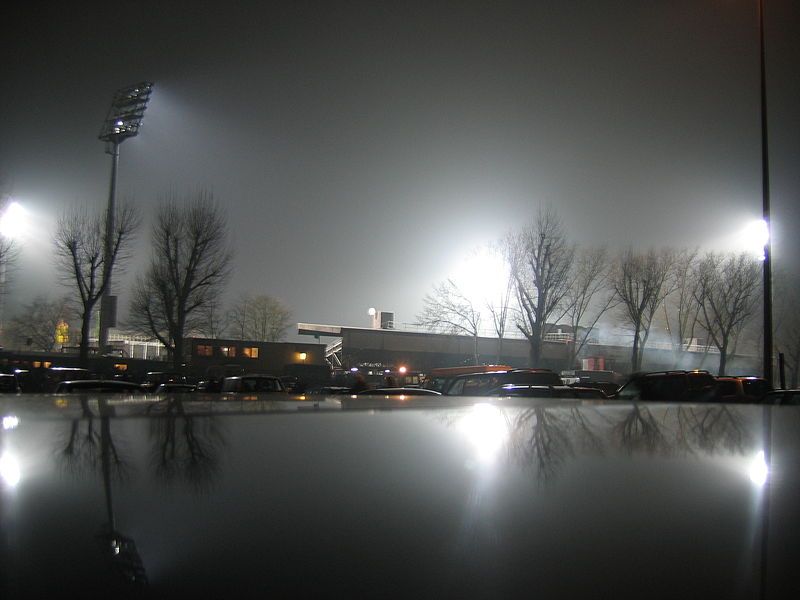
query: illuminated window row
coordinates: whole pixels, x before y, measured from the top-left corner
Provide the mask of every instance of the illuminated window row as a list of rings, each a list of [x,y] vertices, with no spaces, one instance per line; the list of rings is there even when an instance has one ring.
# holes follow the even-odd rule
[[[210,357],[214,356],[214,347],[210,345],[197,345],[195,353],[198,356]],[[232,358],[237,356],[237,346],[220,346],[219,351],[220,355],[225,357]],[[241,350],[241,355],[248,358],[255,359],[259,358],[259,349],[256,347],[243,347]]]

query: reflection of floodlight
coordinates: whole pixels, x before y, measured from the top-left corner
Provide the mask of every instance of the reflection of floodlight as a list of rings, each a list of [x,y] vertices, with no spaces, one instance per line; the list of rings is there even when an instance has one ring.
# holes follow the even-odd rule
[[[10,487],[16,487],[21,478],[21,474],[19,464],[16,458],[10,454],[4,453],[0,458],[0,478]]]
[[[145,81],[116,91],[99,136],[107,144],[106,151],[112,158],[112,165],[106,223],[103,276],[105,287],[100,306],[100,323],[98,344],[100,351],[104,352],[107,344],[109,327],[116,326],[116,298],[111,293],[111,285],[113,244],[115,224],[115,194],[119,153],[119,145],[126,139],[137,135],[151,94],[153,83]]]
[[[748,471],[749,476],[752,483],[759,487],[763,487],[768,479],[769,469],[766,463],[764,451],[759,451],[750,464]]]
[[[372,307],[368,309],[368,315],[374,317],[376,314],[376,309]]]
[[[459,428],[473,444],[478,461],[487,465],[493,464],[499,452],[508,436],[507,425],[502,413],[494,405],[481,403],[473,406],[471,411],[460,420]]]

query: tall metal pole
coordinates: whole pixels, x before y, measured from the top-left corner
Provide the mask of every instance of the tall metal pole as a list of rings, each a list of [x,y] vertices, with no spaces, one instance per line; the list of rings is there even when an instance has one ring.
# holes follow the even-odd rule
[[[763,376],[772,386],[773,382],[773,338],[771,244],[772,231],[770,215],[770,198],[768,144],[767,102],[766,87],[766,62],[764,26],[764,0],[759,0],[758,7],[760,54],[760,87],[761,121],[762,186],[762,203],[763,219],[766,225],[768,236],[764,248],[763,277]]]
[[[99,139],[106,142],[106,152],[112,156],[112,165],[105,234],[103,272],[103,292],[101,298],[98,343],[100,352],[105,352],[108,344],[108,333],[110,328],[116,326],[116,298],[112,293],[112,274],[116,236],[115,225],[116,207],[115,196],[120,144],[127,138],[137,136],[153,85],[151,82],[144,81],[116,91],[99,136]]]
[[[115,199],[117,174],[119,159],[119,142],[108,142],[107,152],[111,155],[112,163],[106,222],[103,271],[103,280],[105,287],[101,298],[98,348],[100,353],[104,353],[107,346],[109,329],[116,325],[115,307],[113,305],[114,300],[111,287],[114,242],[116,203]]]

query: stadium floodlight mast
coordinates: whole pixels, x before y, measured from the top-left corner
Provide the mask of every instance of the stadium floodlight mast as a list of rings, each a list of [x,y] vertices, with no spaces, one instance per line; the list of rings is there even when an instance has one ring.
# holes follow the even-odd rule
[[[111,294],[112,259],[116,207],[115,196],[120,144],[127,139],[138,134],[153,86],[151,82],[144,81],[118,90],[114,94],[112,102],[99,136],[100,140],[106,142],[106,152],[112,159],[109,196],[107,210],[104,254],[103,277],[106,286],[101,299],[98,347],[100,352],[104,352],[108,344],[108,330],[116,325],[116,297]]]

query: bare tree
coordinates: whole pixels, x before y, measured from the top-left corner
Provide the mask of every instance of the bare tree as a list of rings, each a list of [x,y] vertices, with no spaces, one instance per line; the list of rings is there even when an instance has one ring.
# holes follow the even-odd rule
[[[671,270],[674,264],[675,252],[669,248],[658,251],[651,249],[643,254],[635,253],[631,248],[619,255],[612,274],[612,283],[614,291],[622,307],[622,320],[633,329],[633,339],[631,359],[631,372],[639,371],[650,330],[656,312],[666,296],[671,292],[670,281]]]
[[[155,337],[166,347],[172,358],[174,369],[179,370],[184,359],[184,338],[188,332],[199,330],[204,309],[220,294],[229,276],[232,253],[227,242],[227,223],[225,217],[210,192],[201,191],[194,196],[188,196],[181,203],[174,194],[161,201],[151,235],[152,258],[148,269],[138,277],[132,295],[130,314],[130,326],[134,329]]]
[[[753,313],[759,298],[760,286],[760,263],[746,253],[736,254],[726,254],[708,253],[698,267],[699,286],[695,298],[701,309],[701,322],[710,339],[720,352],[718,375],[725,375],[728,355],[734,352],[742,328]]]
[[[66,323],[72,318],[74,310],[68,297],[64,297],[53,300],[44,295],[39,295],[31,302],[23,306],[11,320],[8,327],[8,333],[16,342],[18,346],[23,345],[33,350],[51,352],[57,346],[57,331],[61,323]]]
[[[535,368],[540,362],[546,323],[563,303],[570,286],[570,274],[576,248],[568,242],[559,218],[552,208],[540,208],[535,221],[517,233],[510,235],[507,244],[511,273],[514,280],[519,313],[516,325],[529,341],[529,363]]]
[[[3,332],[3,328],[5,317],[5,298],[7,293],[10,276],[12,269],[16,262],[18,257],[18,248],[12,237],[7,237],[5,229],[0,232],[0,332]],[[10,202],[10,184],[0,173],[0,213],[4,213],[8,207]],[[9,225],[2,223],[7,227]]]
[[[275,298],[266,294],[254,295],[250,293],[244,293],[239,297],[234,306],[228,313],[228,318],[235,337],[242,340],[276,342],[284,339],[291,320],[292,314],[288,307]]]
[[[565,310],[564,315],[572,329],[575,337],[568,356],[568,368],[572,368],[576,358],[583,349],[599,319],[613,306],[616,298],[609,284],[610,269],[607,249],[602,248],[579,249],[576,253],[572,271],[571,284],[565,296]]]
[[[2,330],[3,322],[5,318],[5,299],[8,289],[9,275],[18,257],[18,249],[13,240],[0,234],[0,330]]]
[[[111,272],[111,268],[105,269],[104,251],[107,233],[110,237],[110,261],[120,269],[129,257],[128,248],[140,224],[139,213],[132,204],[125,202],[118,205],[114,232],[105,232],[105,216],[101,213],[93,212],[85,206],[76,206],[64,212],[57,224],[54,242],[56,264],[62,276],[62,283],[77,289],[81,324],[79,361],[83,366],[87,363],[89,351],[89,335],[93,309],[103,294],[108,284],[105,274]]]
[[[698,259],[698,249],[685,249],[677,252],[673,269],[674,284],[673,291],[663,304],[665,322],[672,348],[674,366],[680,366],[686,353],[695,340],[700,317],[700,305],[696,299],[699,289],[700,281],[697,275]]]
[[[221,308],[221,303],[218,297],[213,297],[204,308],[198,309],[201,314],[197,328],[197,332],[205,337],[212,339],[218,339],[224,335],[230,323],[228,313]]]
[[[480,310],[476,308],[471,299],[467,298],[453,281],[449,279],[436,285],[431,293],[426,294],[423,300],[423,310],[417,317],[416,325],[446,333],[470,335],[473,339],[473,353],[474,363],[478,365],[478,340],[481,318]]]
[[[506,282],[505,286],[497,297],[487,301],[486,306],[492,321],[493,328],[498,338],[496,358],[497,363],[501,362],[503,343],[508,324],[511,301],[514,291],[514,281],[509,277]]]

